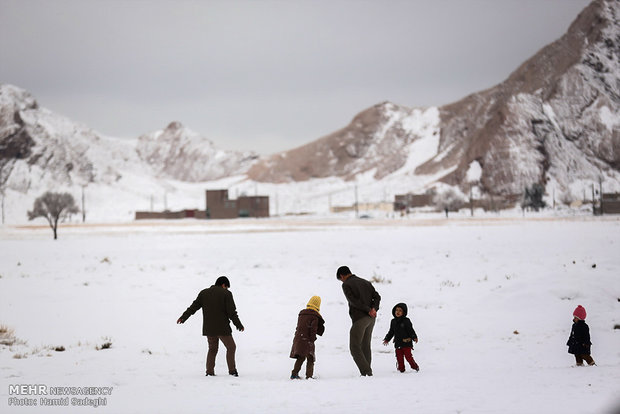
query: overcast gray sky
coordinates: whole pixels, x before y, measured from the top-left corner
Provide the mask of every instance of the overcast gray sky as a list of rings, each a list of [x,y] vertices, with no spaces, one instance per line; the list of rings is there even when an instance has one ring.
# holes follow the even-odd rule
[[[579,12],[589,4],[589,0],[359,0],[219,1],[161,0],[145,1],[45,0],[0,0],[0,81],[27,89],[36,97],[40,105],[85,124],[108,136],[133,137],[164,127],[175,119],[226,149],[254,150],[264,155],[289,149],[312,141],[347,125],[356,113],[385,100],[412,107],[442,105],[501,82],[526,59],[563,34]]]

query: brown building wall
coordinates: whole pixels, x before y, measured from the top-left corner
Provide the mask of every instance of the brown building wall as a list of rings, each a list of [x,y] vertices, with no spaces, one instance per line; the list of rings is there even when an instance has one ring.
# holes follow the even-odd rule
[[[227,219],[241,217],[269,217],[269,196],[242,196],[235,200],[228,199],[228,190],[206,190],[207,214],[207,218]]]
[[[238,216],[237,200],[228,200],[228,190],[206,190],[206,196],[207,218],[237,218]]]
[[[604,193],[602,199],[602,214],[620,214],[620,193]]]
[[[269,197],[265,196],[243,196],[238,198],[237,202],[240,217],[269,217]]]
[[[399,211],[408,208],[423,207],[432,205],[432,200],[433,194],[406,194],[402,195],[395,195],[394,210]]]

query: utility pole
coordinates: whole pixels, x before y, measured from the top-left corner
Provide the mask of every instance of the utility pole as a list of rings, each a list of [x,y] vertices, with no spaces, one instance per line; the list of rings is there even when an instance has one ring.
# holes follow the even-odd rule
[[[358,190],[357,185],[356,183],[354,188],[355,194],[355,205],[354,203],[356,218],[359,218],[358,201]]]
[[[81,196],[82,206],[82,221],[84,224],[86,215],[85,212],[85,185],[83,185],[81,186],[82,190]]]
[[[3,168],[0,168],[0,187],[1,203],[2,215],[1,213],[2,219],[2,223],[4,226],[5,222],[5,186],[3,180]]]
[[[3,188],[1,191],[1,200],[2,218],[2,223],[4,226],[5,222],[5,193]]]
[[[592,199],[593,215],[596,215],[595,195],[594,184],[591,185],[592,195]]]
[[[603,197],[602,182],[603,180],[601,175],[599,175],[599,192],[600,202],[601,216],[603,213]]]

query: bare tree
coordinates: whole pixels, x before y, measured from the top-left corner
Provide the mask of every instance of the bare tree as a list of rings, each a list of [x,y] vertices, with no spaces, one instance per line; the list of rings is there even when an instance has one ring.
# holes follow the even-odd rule
[[[436,194],[433,198],[433,204],[439,209],[444,211],[447,219],[449,211],[457,211],[464,205],[465,201],[464,197],[458,192],[452,188],[449,188],[444,191]]]
[[[46,218],[53,232],[55,241],[57,238],[57,228],[59,220],[63,220],[68,218],[73,214],[77,214],[79,210],[72,195],[68,193],[60,193],[46,192],[35,200],[33,210],[28,212],[28,219],[32,220],[38,217],[42,217]]]

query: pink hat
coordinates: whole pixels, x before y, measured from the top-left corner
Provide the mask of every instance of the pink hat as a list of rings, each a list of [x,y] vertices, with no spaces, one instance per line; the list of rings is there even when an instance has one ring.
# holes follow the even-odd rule
[[[585,320],[586,318],[586,310],[580,305],[579,304],[575,310],[574,309],[573,316],[576,317],[581,320]]]

